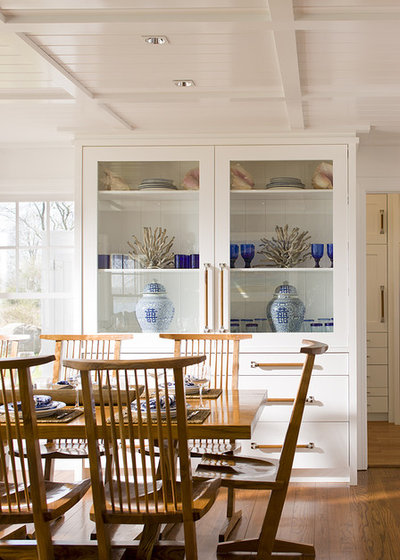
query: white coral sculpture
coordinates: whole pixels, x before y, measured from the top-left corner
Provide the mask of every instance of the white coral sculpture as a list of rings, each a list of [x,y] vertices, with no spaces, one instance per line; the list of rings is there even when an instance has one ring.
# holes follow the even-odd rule
[[[271,239],[261,238],[262,249],[258,253],[263,254],[268,262],[272,263],[281,268],[291,268],[304,261],[310,256],[310,247],[309,240],[312,238],[308,235],[308,231],[304,231],[300,232],[299,227],[294,227],[289,233],[289,226],[286,224],[283,228],[279,226],[275,226],[276,237]]]
[[[129,253],[130,257],[144,268],[166,268],[172,265],[174,256],[171,250],[175,237],[169,240],[165,228],[156,227],[153,233],[152,227],[144,227],[143,242],[140,242],[135,235],[132,234],[133,242],[127,242],[131,250]]]

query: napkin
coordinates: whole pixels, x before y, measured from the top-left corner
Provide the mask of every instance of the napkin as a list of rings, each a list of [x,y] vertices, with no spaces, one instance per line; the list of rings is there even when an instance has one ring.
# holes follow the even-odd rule
[[[156,411],[157,402],[156,398],[150,398],[149,401],[150,411]],[[176,398],[172,395],[168,397],[169,405],[172,409],[176,408]],[[160,405],[162,410],[166,410],[166,397],[161,395],[160,400]],[[140,401],[140,409],[143,413],[147,411],[147,405],[146,401]],[[137,410],[137,401],[132,401],[131,406],[133,410]]]
[[[36,410],[47,407],[51,404],[52,400],[51,396],[45,395],[34,395],[35,408]],[[22,409],[22,405],[21,401],[17,401],[17,410],[21,411]],[[9,409],[13,411],[14,407],[13,403],[9,403]]]

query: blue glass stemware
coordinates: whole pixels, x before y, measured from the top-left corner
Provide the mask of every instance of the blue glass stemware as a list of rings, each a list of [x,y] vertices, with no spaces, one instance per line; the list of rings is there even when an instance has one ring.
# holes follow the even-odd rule
[[[327,254],[331,262],[331,268],[333,268],[333,243],[328,243],[327,246]]]
[[[318,243],[315,243],[311,244],[311,254],[314,259],[316,264],[314,268],[320,268],[320,264],[319,263],[321,258],[322,258],[324,251],[324,244]]]
[[[236,259],[237,260],[239,253],[239,245],[237,244],[230,244],[230,268],[234,268],[235,264]]]
[[[255,245],[253,244],[241,244],[240,247],[240,252],[243,259],[245,263],[245,268],[250,268],[250,264],[255,254]]]

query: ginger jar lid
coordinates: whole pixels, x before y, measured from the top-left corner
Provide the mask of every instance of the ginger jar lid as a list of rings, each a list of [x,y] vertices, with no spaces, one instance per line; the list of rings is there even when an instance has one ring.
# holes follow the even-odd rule
[[[160,283],[155,280],[153,280],[153,281],[144,286],[143,293],[144,294],[165,294],[166,290],[164,286]]]
[[[275,289],[274,294],[276,296],[285,295],[294,296],[298,296],[297,291],[295,287],[291,285],[286,281],[285,281]]]

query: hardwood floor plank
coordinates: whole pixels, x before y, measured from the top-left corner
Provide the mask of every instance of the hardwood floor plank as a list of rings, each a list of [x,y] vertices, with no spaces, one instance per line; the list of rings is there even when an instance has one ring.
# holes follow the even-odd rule
[[[368,422],[368,468],[381,467],[400,467],[400,426],[385,422]]]
[[[317,560],[398,560],[400,556],[400,468],[375,468],[359,473],[359,485],[350,487],[346,484],[332,483],[294,484],[290,485],[277,538],[315,544]],[[234,538],[252,538],[257,537],[267,503],[268,493],[259,491],[242,491],[237,493],[237,504],[243,513],[243,518],[234,534]],[[212,509],[197,525],[199,560],[215,560],[218,532],[225,515],[226,501],[226,490],[223,489]],[[93,523],[88,519],[92,498],[89,494],[66,515],[64,521],[57,529],[55,536],[58,542],[76,540],[89,542]],[[133,540],[142,528],[138,527],[120,527],[113,539]],[[182,531],[178,530],[177,539],[183,539]]]

